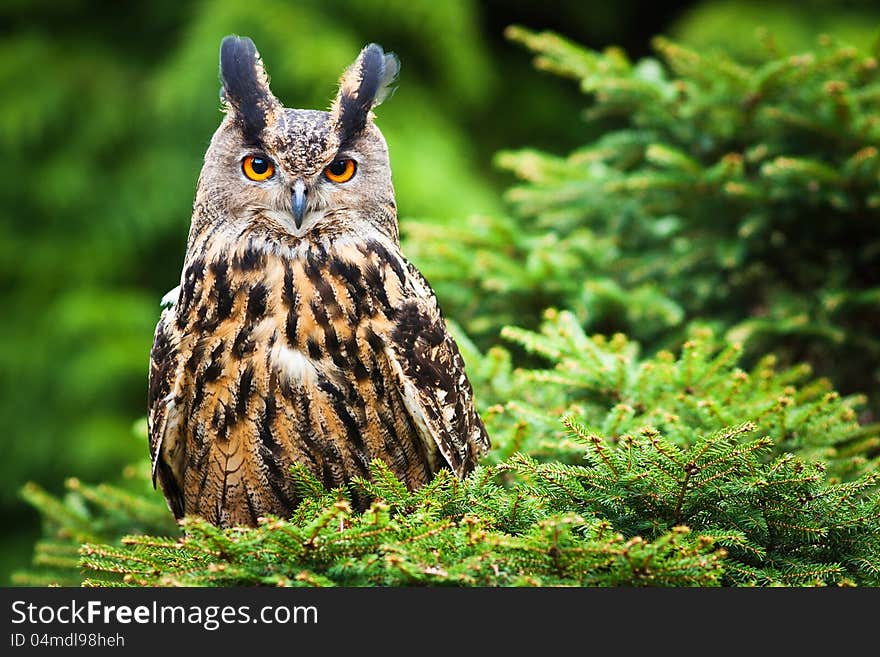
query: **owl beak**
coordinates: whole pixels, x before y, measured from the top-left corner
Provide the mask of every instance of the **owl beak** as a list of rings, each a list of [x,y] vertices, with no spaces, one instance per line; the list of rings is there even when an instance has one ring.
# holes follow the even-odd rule
[[[301,228],[307,205],[306,196],[306,188],[303,180],[297,180],[294,185],[293,189],[291,209],[297,229]]]

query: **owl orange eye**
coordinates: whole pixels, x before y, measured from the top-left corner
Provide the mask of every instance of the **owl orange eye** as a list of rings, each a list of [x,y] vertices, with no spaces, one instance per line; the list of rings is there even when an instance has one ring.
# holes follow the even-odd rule
[[[271,177],[274,173],[274,166],[268,158],[250,155],[244,158],[242,164],[242,169],[245,175],[250,179],[254,181],[264,181]]]
[[[337,159],[324,169],[324,174],[327,179],[335,183],[343,183],[349,181],[354,175],[356,171],[356,162],[352,159]]]

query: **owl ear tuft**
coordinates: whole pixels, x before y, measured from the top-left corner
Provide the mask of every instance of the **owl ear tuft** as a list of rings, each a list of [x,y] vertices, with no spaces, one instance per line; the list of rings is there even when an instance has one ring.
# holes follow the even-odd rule
[[[399,73],[400,65],[398,58],[392,53],[385,53],[379,45],[372,43],[363,48],[355,62],[346,70],[341,79],[338,93],[330,111],[342,143],[355,136],[365,128],[371,111],[391,94],[393,90],[391,86]]]
[[[233,111],[248,141],[258,142],[260,133],[277,118],[281,105],[269,88],[268,77],[259,54],[251,38],[232,35],[224,38],[220,48],[220,76],[222,84],[221,99],[229,109]]]

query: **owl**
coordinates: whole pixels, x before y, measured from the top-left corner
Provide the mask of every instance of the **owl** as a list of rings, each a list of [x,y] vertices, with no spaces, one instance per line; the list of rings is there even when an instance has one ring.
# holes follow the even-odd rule
[[[219,526],[252,525],[263,515],[289,516],[300,500],[289,471],[296,463],[307,467],[327,488],[343,486],[354,477],[369,478],[371,461],[379,458],[412,490],[426,483],[441,468],[466,476],[490,443],[474,404],[462,357],[446,327],[432,287],[401,252],[388,148],[371,111],[386,97],[400,67],[397,58],[374,43],[366,46],[342,77],[330,111],[286,109],[271,92],[262,61],[251,39],[232,36],[223,39],[220,50],[221,97],[225,114],[208,147],[198,181],[180,285],[167,295],[151,349],[148,401],[149,443],[154,486],[158,482],[175,517],[195,514]],[[354,493],[354,504],[363,507],[368,502]]]

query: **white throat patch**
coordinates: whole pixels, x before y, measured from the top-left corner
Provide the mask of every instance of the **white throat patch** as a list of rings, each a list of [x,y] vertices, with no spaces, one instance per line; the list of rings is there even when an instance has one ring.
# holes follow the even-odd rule
[[[312,211],[308,212],[304,215],[301,227],[297,228],[293,217],[289,212],[271,210],[266,212],[267,216],[279,224],[283,226],[286,231],[300,239],[312,229],[317,221],[323,217],[323,213]]]

